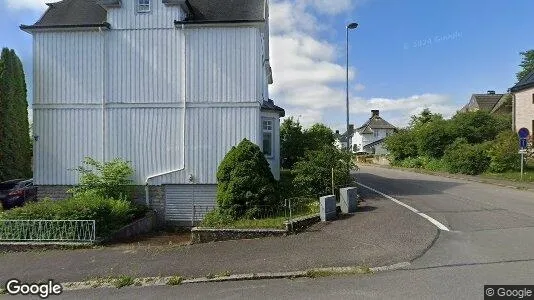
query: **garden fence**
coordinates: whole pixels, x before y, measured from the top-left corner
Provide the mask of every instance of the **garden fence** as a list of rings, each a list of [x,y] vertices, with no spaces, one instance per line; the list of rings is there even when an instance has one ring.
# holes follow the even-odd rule
[[[17,244],[90,244],[95,242],[96,238],[95,220],[0,220],[0,245]]]
[[[291,198],[285,200],[283,204],[279,206],[269,206],[263,205],[250,207],[245,207],[237,211],[237,215],[244,219],[251,219],[249,220],[258,219],[258,220],[265,219],[275,219],[282,218],[288,222],[293,219],[298,217],[315,214],[319,214],[319,203],[318,199],[304,198]],[[193,213],[191,221],[192,226],[194,226],[201,222],[206,214],[217,208],[215,205],[193,205]]]

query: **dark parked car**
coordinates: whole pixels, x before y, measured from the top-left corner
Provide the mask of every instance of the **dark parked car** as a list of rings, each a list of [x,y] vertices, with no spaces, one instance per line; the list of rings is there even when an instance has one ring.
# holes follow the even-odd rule
[[[4,210],[10,209],[16,207],[23,206],[26,202],[31,201],[37,201],[37,188],[33,184],[33,179],[25,180],[18,180],[12,180],[0,183],[0,201]]]

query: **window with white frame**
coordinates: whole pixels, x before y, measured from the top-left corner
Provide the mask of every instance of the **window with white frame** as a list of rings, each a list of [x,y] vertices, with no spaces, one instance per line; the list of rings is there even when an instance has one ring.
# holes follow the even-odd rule
[[[272,157],[273,155],[273,127],[274,123],[272,119],[263,119],[262,124],[263,122],[263,152],[265,156]]]
[[[151,8],[151,0],[137,0],[137,12],[139,13],[143,13],[150,12]]]

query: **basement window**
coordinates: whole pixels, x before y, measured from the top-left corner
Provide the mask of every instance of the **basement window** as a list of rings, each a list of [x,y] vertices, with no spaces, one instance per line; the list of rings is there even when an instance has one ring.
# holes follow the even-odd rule
[[[151,8],[151,0],[137,0],[137,12],[140,13],[145,13],[150,12]]]
[[[262,123],[263,123],[263,151],[264,155],[268,157],[272,157],[273,155],[273,121],[268,119],[264,119]]]

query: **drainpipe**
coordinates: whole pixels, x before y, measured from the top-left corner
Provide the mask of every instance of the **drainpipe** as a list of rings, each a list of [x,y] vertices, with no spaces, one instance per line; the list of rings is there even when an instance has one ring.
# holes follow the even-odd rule
[[[107,61],[106,52],[106,35],[105,30],[104,32],[100,26],[99,30],[102,35],[102,64],[103,64],[102,68],[103,72],[102,77],[102,95],[101,99],[102,121],[102,151],[101,155],[102,159],[102,162],[105,162],[105,150],[106,146],[105,141],[105,105],[105,99],[106,71],[106,65]]]
[[[182,91],[183,89],[182,102],[183,108],[182,115],[182,165],[180,168],[170,171],[153,175],[147,177],[145,183],[145,201],[147,206],[151,205],[150,204],[149,183],[151,179],[174,173],[185,170],[185,146],[186,142],[185,138],[186,130],[185,128],[186,124],[185,117],[186,119],[186,91],[187,93],[186,80],[187,71],[186,69],[187,65],[186,60],[186,36],[184,24],[182,24],[182,30],[184,34],[182,44],[182,63],[184,64],[182,78]]]

